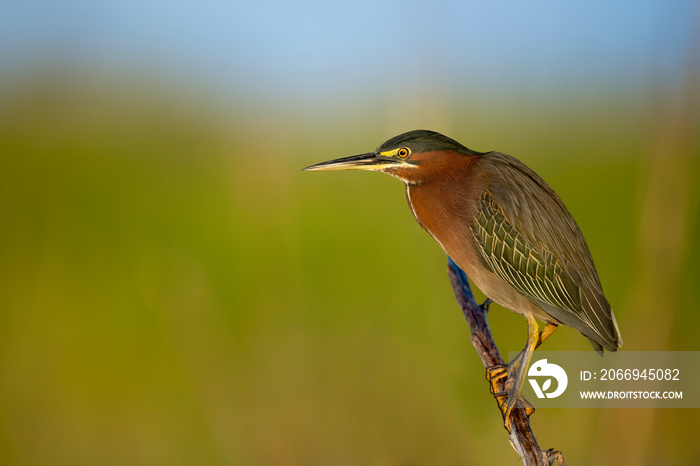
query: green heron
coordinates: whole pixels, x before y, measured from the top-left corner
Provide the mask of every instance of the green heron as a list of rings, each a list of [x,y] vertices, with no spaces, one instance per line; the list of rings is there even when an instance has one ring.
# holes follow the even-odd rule
[[[532,352],[562,324],[572,327],[588,338],[594,349],[602,355],[604,349],[615,352],[623,343],[611,306],[606,299],[587,244],[576,222],[557,194],[540,176],[514,157],[498,152],[476,152],[441,134],[425,130],[415,130],[391,138],[373,152],[333,160],[306,167],[310,171],[358,169],[383,172],[399,179],[405,184],[408,204],[416,220],[440,245],[446,253],[487,297],[502,306],[526,317],[528,325],[527,347],[508,366],[487,369],[487,378],[492,381],[511,373],[508,396],[502,398],[501,409],[508,429],[510,412],[519,399]],[[546,323],[541,333],[536,318]]]

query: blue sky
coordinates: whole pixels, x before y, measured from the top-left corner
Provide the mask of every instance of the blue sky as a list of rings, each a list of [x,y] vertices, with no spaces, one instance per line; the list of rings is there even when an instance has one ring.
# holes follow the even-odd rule
[[[544,1],[460,1],[404,2],[383,0],[346,2],[313,1],[205,2],[169,2],[155,0],[108,2],[78,0],[50,1],[5,0],[0,8],[0,60],[6,73],[46,63],[114,70],[145,70],[241,92],[255,94],[344,92],[359,88],[378,90],[414,83],[421,79],[437,79],[453,87],[467,86],[497,89],[537,89],[583,85],[643,85],[650,79],[677,72],[687,57],[693,22],[699,18],[696,1],[639,0],[568,2]]]

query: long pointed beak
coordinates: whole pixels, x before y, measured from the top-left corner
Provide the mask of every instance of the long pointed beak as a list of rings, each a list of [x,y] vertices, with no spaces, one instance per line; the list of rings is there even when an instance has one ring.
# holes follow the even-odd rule
[[[367,170],[377,170],[387,165],[394,163],[394,161],[375,152],[372,152],[359,155],[341,158],[312,165],[303,169],[305,171],[323,171],[346,170],[354,169]]]

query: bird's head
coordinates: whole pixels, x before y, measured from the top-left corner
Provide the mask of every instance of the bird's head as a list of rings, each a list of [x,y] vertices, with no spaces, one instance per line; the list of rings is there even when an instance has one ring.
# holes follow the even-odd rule
[[[306,167],[304,170],[313,171],[349,170],[351,169],[377,171],[386,173],[396,177],[408,184],[420,184],[436,173],[444,173],[449,171],[454,157],[462,158],[480,154],[467,148],[454,140],[434,131],[422,130],[414,130],[394,137],[385,142],[374,151],[364,154],[336,159]]]

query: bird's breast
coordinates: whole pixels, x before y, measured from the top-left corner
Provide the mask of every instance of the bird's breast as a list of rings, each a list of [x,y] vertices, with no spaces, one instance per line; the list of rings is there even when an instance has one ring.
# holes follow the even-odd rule
[[[418,224],[432,236],[453,259],[457,262],[457,256],[461,256],[470,251],[476,253],[470,228],[474,215],[474,207],[464,200],[448,199],[451,195],[439,189],[433,189],[423,185],[414,187],[408,186],[407,191],[407,198],[413,214]]]
[[[422,228],[426,230],[484,294],[502,306],[520,313],[536,313],[531,302],[513,288],[509,286],[499,277],[484,266],[480,261],[471,227],[476,218],[477,203],[488,182],[488,177],[477,172],[462,179],[444,180],[440,182],[425,183],[413,186],[407,185],[407,199],[416,220]]]
[[[429,233],[441,246],[446,253],[467,273],[474,273],[473,264],[477,263],[480,265],[471,231],[471,226],[476,217],[476,203],[486,185],[486,180],[474,170],[475,160],[466,160],[472,164],[466,164],[457,172],[453,171],[453,176],[431,180],[417,185],[407,185],[407,200],[414,216],[419,225]],[[459,173],[463,176],[454,176]]]

